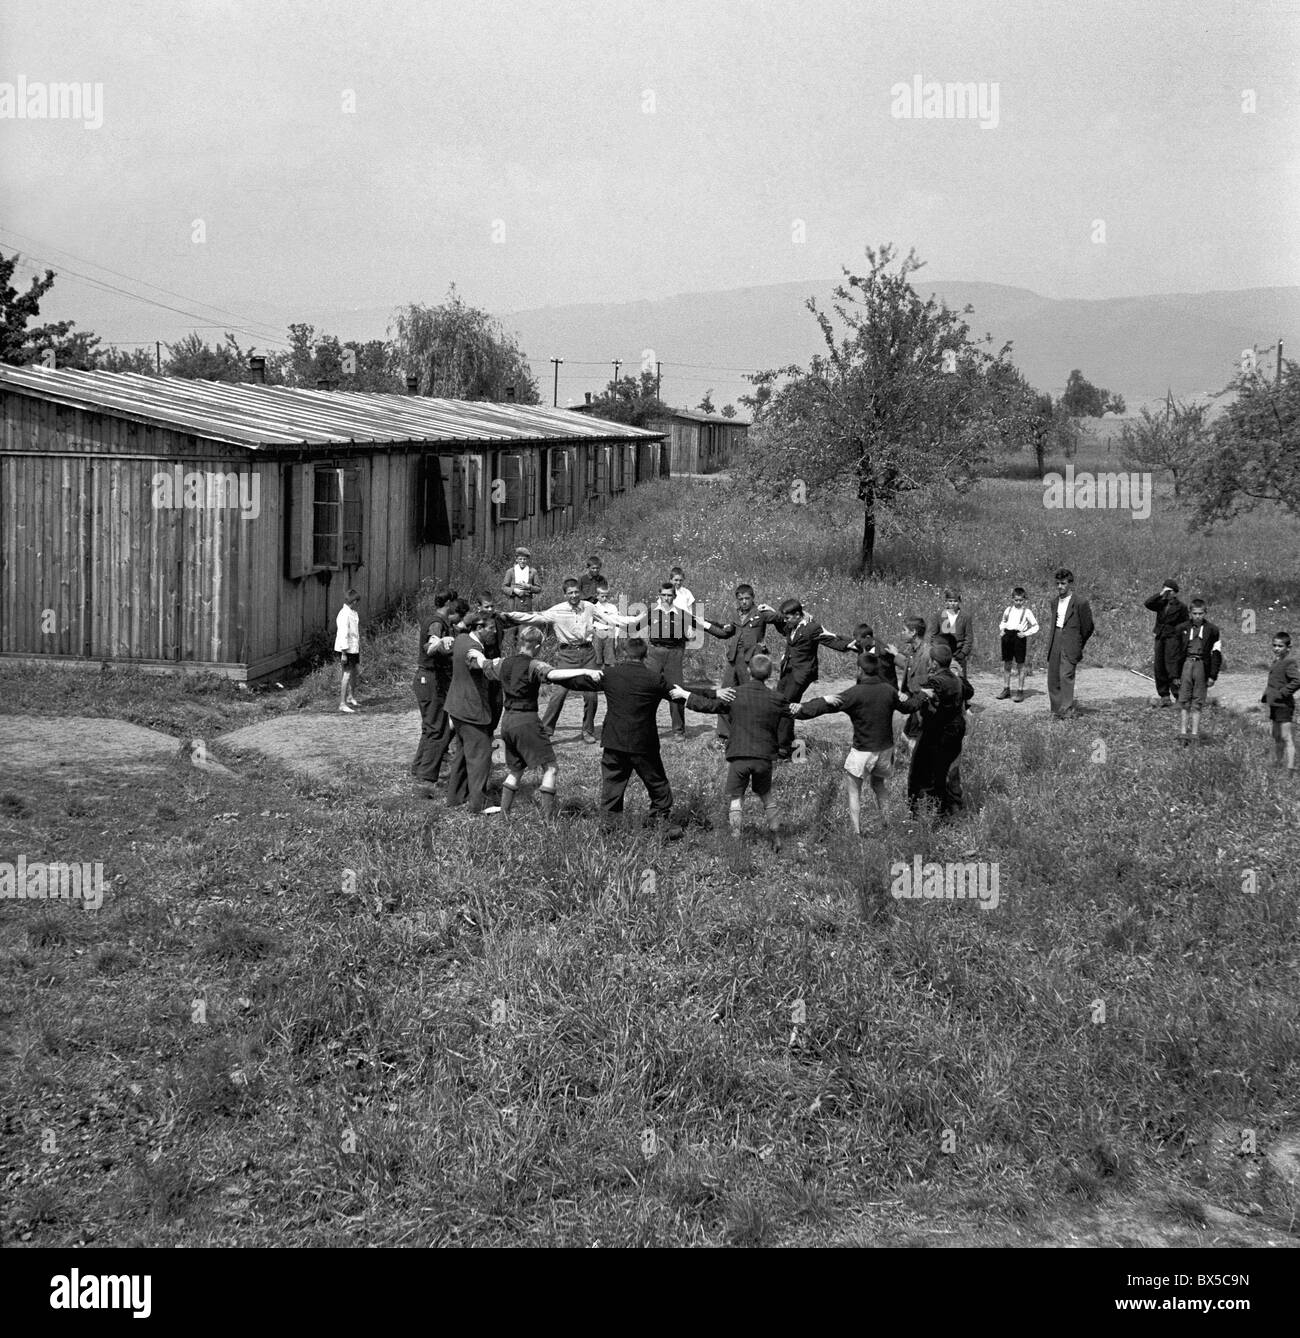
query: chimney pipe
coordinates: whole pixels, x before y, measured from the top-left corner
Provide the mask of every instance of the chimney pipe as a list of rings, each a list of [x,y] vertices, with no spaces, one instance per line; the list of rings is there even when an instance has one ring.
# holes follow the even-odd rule
[[[408,395],[414,395],[418,393],[419,377],[413,374],[406,377],[406,387]]]
[[[505,389],[505,398],[507,403],[514,403],[516,400],[516,387],[513,385],[508,385]]]
[[[316,384],[316,388],[321,391],[330,391],[332,388],[331,382],[325,378],[319,378]]]
[[[266,357],[259,355],[252,355],[249,359],[249,368],[254,381],[262,384],[266,384]]]
[[[585,393],[585,404],[590,405],[592,400],[592,396],[590,390]]]

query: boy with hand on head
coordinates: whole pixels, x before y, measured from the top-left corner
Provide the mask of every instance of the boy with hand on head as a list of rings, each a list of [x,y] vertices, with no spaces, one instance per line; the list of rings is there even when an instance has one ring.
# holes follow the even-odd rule
[[[853,742],[844,764],[850,821],[855,834],[861,835],[861,791],[864,778],[869,778],[878,813],[884,821],[885,782],[892,773],[894,745],[893,718],[895,713],[907,715],[920,711],[927,696],[934,696],[934,689],[922,688],[913,696],[900,696],[893,683],[883,677],[881,657],[871,652],[863,652],[858,656],[859,680],[857,685],[838,694],[791,705],[788,709],[795,718],[808,719],[832,712],[844,712],[853,724]]]
[[[337,616],[335,650],[339,654],[341,669],[340,696],[338,711],[352,714],[359,703],[355,696],[355,684],[359,666],[360,651],[359,640],[359,592],[350,586],[345,595],[344,603]]]
[[[1300,690],[1300,667],[1291,653],[1291,637],[1288,631],[1283,630],[1274,633],[1271,642],[1273,657],[1261,702],[1268,706],[1274,750],[1274,766],[1284,766],[1290,775],[1297,775],[1296,753],[1294,735],[1295,696]]]
[[[500,661],[493,672],[499,677],[504,699],[501,734],[505,750],[507,773],[501,792],[501,812],[508,817],[514,803],[519,782],[529,767],[542,767],[543,775],[538,791],[538,800],[544,817],[553,816],[556,808],[557,762],[552,743],[543,732],[538,710],[539,690],[542,682],[556,683],[581,677],[591,671],[578,668],[556,669],[535,658],[545,636],[536,626],[526,626],[519,631],[519,652]]]
[[[728,766],[726,797],[729,802],[729,827],[733,836],[741,835],[743,820],[743,801],[746,790],[750,788],[762,804],[775,851],[780,852],[779,817],[774,803],[769,802],[772,783],[772,770],[780,724],[788,708],[781,698],[766,687],[773,668],[770,656],[756,651],[748,660],[748,680],[738,686],[723,689],[715,699],[691,692],[680,686],[670,688],[672,698],[693,711],[728,717],[730,724],[726,755]]]
[[[1156,614],[1154,629],[1154,674],[1159,706],[1168,707],[1173,704],[1171,693],[1177,688],[1179,677],[1179,635],[1190,619],[1188,607],[1178,598],[1179,586],[1172,578],[1165,581],[1159,591],[1144,602],[1144,607]]]
[[[1189,609],[1189,622],[1179,630],[1176,657],[1180,724],[1179,739],[1183,746],[1199,741],[1201,712],[1204,706],[1208,688],[1214,685],[1222,666],[1221,639],[1220,628],[1207,620],[1207,606],[1203,598],[1192,599]],[[1189,715],[1191,727],[1190,736],[1188,732]]]
[[[1012,603],[1004,609],[999,627],[1004,677],[1004,688],[998,695],[999,700],[1011,698],[1011,675],[1014,663],[1018,673],[1018,687],[1013,701],[1023,703],[1028,639],[1040,629],[1037,619],[1028,605],[1025,589],[1017,585],[1012,592]]]

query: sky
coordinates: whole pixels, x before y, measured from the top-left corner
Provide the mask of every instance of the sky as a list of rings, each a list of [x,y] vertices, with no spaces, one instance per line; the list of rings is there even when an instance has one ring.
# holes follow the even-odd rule
[[[634,300],[836,275],[882,241],[917,250],[933,279],[988,281],[1075,299],[1300,284],[1300,0],[926,0],[801,0],[518,3],[375,0],[8,0],[0,10],[0,246],[62,271],[42,317],[71,317],[112,341],[170,340],[211,318],[211,336],[256,313],[440,301],[453,281],[467,299],[498,313],[562,304]],[[103,86],[96,118],[17,117],[19,81]],[[979,84],[997,117],[905,116],[898,85]],[[89,278],[183,309],[180,315],[92,284]]]

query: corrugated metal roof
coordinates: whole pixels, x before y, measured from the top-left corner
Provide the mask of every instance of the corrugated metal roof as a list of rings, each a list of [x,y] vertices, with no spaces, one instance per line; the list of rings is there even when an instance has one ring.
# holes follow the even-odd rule
[[[648,440],[664,435],[545,406],[463,401],[397,394],[330,392],[246,383],[234,384],[169,377],[0,365],[0,388],[8,387],[62,404],[187,432],[211,440],[254,448],[386,444],[413,441],[437,443]]]

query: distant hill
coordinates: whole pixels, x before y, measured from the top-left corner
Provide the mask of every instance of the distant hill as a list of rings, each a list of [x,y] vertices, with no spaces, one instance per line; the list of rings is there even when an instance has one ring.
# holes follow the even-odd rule
[[[1079,367],[1090,381],[1124,395],[1132,410],[1144,401],[1163,399],[1167,389],[1184,398],[1217,391],[1230,379],[1243,347],[1271,347],[1281,335],[1290,354],[1300,358],[1300,287],[1083,300],[1047,298],[1025,289],[977,282],[924,282],[915,285],[924,296],[932,292],[951,307],[973,306],[969,322],[975,334],[992,333],[996,345],[1012,340],[1014,360],[1035,387],[1060,393],[1072,368]],[[635,371],[646,348],[664,362],[664,397],[680,406],[693,406],[710,386],[717,407],[749,390],[742,371],[805,362],[820,344],[819,332],[802,302],[812,294],[824,303],[837,281],[828,279],[686,294],[651,301],[547,307],[500,314],[507,327],[517,332],[548,402],[552,391],[551,356],[561,356],[560,404],[581,399],[585,390],[598,390],[613,373],[608,361],[619,357],[623,374]],[[383,335],[390,313],[386,309],[338,309],[274,315],[279,324],[305,318],[343,338]],[[255,314],[272,320],[269,304]]]

